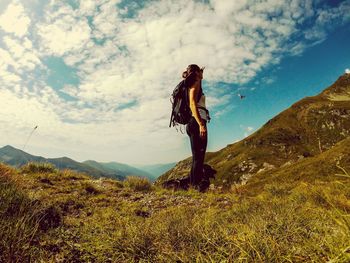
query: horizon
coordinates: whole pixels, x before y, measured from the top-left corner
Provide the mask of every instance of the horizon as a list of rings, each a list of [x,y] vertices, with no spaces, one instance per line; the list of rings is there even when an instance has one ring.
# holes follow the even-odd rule
[[[5,0],[0,3],[0,99],[2,107],[0,114],[0,145],[10,145],[19,149],[25,144],[25,152],[47,158],[67,157],[80,162],[90,160],[101,162],[116,162],[131,165],[153,165],[177,162],[191,156],[188,136],[168,127],[171,110],[169,98],[187,65],[193,63],[205,66],[203,86],[212,120],[208,125],[209,142],[207,152],[215,152],[254,133],[270,119],[304,97],[317,95],[336,81],[338,77],[350,71],[350,1],[293,1],[290,6],[286,3],[237,1],[233,3],[222,1],[120,1],[116,0],[96,1],[85,1],[69,0],[58,2],[42,0],[18,1]],[[238,94],[246,95],[244,99],[239,99]]]
[[[2,145],[4,146],[0,146],[0,151],[2,148],[9,147],[10,147],[18,151],[21,151],[27,154],[31,155],[35,157],[41,157],[47,159],[56,159],[67,158],[77,162],[83,163],[89,161],[95,161],[102,164],[112,163],[116,163],[131,166],[137,168],[139,167],[148,166],[167,165],[175,163],[164,163],[148,164],[136,164],[122,163],[115,161],[106,162],[102,161],[98,161],[90,159],[88,160],[78,161],[69,157],[70,156],[68,156],[48,157],[40,155],[35,155],[28,152],[24,149],[20,149],[15,147],[11,145]]]

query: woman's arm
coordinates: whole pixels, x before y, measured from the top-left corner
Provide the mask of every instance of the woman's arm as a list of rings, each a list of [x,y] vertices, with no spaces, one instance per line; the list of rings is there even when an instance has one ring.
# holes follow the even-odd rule
[[[198,97],[198,94],[200,90],[199,81],[197,81],[190,87],[189,92],[189,105],[192,113],[200,128],[200,136],[203,137],[205,136],[206,132],[206,128],[202,120],[198,111],[196,98]]]

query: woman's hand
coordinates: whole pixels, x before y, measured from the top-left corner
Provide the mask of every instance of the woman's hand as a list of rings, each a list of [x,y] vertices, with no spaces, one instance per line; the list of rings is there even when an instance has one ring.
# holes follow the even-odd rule
[[[200,136],[201,138],[205,138],[207,131],[205,125],[201,124],[199,126]]]

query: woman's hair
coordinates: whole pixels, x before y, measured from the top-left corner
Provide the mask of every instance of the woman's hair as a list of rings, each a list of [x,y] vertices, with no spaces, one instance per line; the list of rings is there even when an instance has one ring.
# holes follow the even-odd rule
[[[201,69],[198,65],[194,64],[190,64],[187,68],[186,71],[183,72],[182,75],[183,78],[187,78],[191,73],[195,73],[199,71],[202,71],[202,67]]]

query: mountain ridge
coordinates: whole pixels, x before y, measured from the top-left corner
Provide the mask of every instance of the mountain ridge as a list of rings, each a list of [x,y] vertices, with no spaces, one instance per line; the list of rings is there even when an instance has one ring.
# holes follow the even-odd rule
[[[92,160],[81,162],[76,161],[68,157],[48,158],[32,155],[22,150],[16,148],[10,145],[6,145],[0,149],[0,161],[13,166],[18,167],[22,166],[29,162],[46,162],[50,163],[54,165],[59,169],[69,169],[88,174],[94,177],[106,177],[120,180],[124,180],[126,176],[130,175],[146,177],[153,181],[155,180],[155,177],[151,174],[131,166],[125,164],[114,162],[104,163],[100,163]]]

